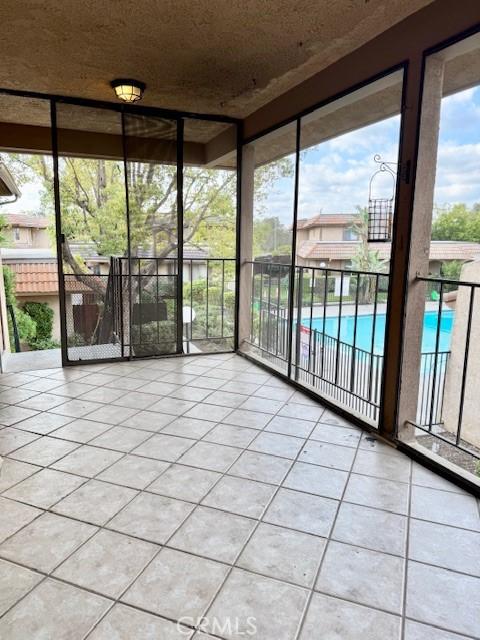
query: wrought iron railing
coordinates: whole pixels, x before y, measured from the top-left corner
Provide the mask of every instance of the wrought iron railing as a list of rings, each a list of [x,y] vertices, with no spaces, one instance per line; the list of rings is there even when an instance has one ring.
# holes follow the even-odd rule
[[[182,261],[182,297],[178,291],[178,262],[176,258],[112,257],[106,274],[64,274],[64,286],[68,296],[67,315],[67,353],[70,360],[109,358],[120,358],[131,356],[160,355],[179,351],[180,335],[186,351],[229,350],[233,348],[235,307],[235,259],[213,258],[187,258]],[[183,308],[179,312],[178,305],[181,299]]]
[[[440,351],[436,352],[421,353],[419,394],[417,405],[417,415],[416,422],[422,427],[428,427],[430,431],[435,427],[443,425],[443,405],[444,401],[446,377],[450,351]]]
[[[357,347],[315,329],[311,332],[307,330],[307,346],[305,350],[301,348],[296,360],[296,379],[317,389],[323,394],[337,401],[365,417],[375,421],[378,417],[378,411],[380,404],[381,384],[384,358],[382,354],[373,353]]]
[[[263,360],[310,388],[373,422],[378,421],[384,360],[384,331],[387,307],[388,274],[365,271],[316,268],[297,266],[294,270],[294,283],[291,287],[292,269],[290,265],[257,261],[250,263],[252,285],[249,348]],[[433,349],[429,344],[421,355],[418,406],[416,424],[421,428],[437,432],[444,428],[444,401],[450,361],[450,347],[438,339]],[[472,295],[468,324],[472,323],[474,293]],[[452,284],[449,280],[442,285],[452,291]],[[466,393],[464,381],[462,396]]]
[[[362,271],[296,266],[293,270],[293,282],[291,265],[258,261],[251,263],[252,283],[252,296],[249,345],[262,358],[300,382],[314,388],[318,392],[373,421],[378,420],[383,364],[383,342],[378,325],[380,316],[385,313],[389,274]]]
[[[468,281],[418,276],[417,281],[424,284],[429,300],[427,308],[433,316],[431,331],[434,331],[434,345],[430,353],[422,355],[420,390],[415,427],[424,433],[448,445],[443,454],[457,461],[457,455],[447,453],[453,449],[467,454],[467,458],[480,459],[480,430],[478,418],[480,409],[478,383],[480,376],[480,361],[478,350],[480,331],[480,283]]]

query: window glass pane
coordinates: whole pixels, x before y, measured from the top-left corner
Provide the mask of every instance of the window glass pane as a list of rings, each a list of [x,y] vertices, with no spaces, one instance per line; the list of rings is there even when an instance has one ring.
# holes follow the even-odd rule
[[[0,336],[0,352],[9,346],[11,351],[49,350],[47,357],[53,366],[60,366],[60,357],[56,349],[60,343],[60,320],[58,298],[58,288],[53,185],[53,164],[51,155],[50,104],[48,100],[35,99],[9,95],[0,95],[0,209],[2,245],[1,249],[6,300],[9,307],[8,317],[3,308]],[[35,322],[27,311],[44,313],[47,308],[51,318],[51,324],[46,323],[43,330],[37,331]],[[9,360],[9,367],[18,366],[18,360],[14,354]]]
[[[216,351],[232,349],[234,339],[236,227],[237,217],[237,127],[231,124],[187,118],[184,122],[184,158],[183,185],[184,207],[183,252],[184,350]]]
[[[250,252],[251,261],[242,264],[242,277],[248,282],[250,303],[248,338],[242,347],[286,374],[288,367],[289,341],[289,311],[295,183],[296,134],[297,126],[294,122],[259,138],[245,147],[242,168],[243,181],[242,204],[242,219],[248,219],[250,224],[242,226],[242,234],[249,234]]]
[[[122,273],[130,273],[129,292],[131,299],[131,325],[129,335],[132,356],[160,355],[177,352],[178,239],[177,174],[177,122],[149,116],[125,114],[125,123],[130,239],[130,259],[122,262]]]
[[[295,302],[301,319],[294,334],[295,374],[298,379],[350,411],[375,424],[378,419],[384,356],[389,264],[397,179],[403,73],[395,72],[316,110],[301,119],[300,158],[296,259],[297,268]]]
[[[59,158],[59,174],[62,244],[67,336],[67,355],[69,360],[91,360],[123,356],[121,334],[113,300],[112,257],[127,255],[127,229],[124,172],[120,113],[113,111],[60,103],[57,106],[57,134]]]

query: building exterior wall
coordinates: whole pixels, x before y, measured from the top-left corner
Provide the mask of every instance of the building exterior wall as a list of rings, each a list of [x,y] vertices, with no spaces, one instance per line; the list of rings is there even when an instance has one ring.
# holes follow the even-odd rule
[[[301,244],[303,242],[308,240],[309,238],[309,229],[297,229],[297,244]]]
[[[6,233],[8,240],[10,244],[18,248],[28,248],[32,246],[32,233],[30,228],[14,227],[7,230]]]
[[[434,276],[440,276],[442,262],[440,261],[434,260],[430,260],[429,263],[429,273]]]
[[[326,241],[341,241],[344,239],[343,234],[345,226],[332,226],[328,225],[320,228],[321,232],[321,240]]]
[[[457,296],[455,306],[455,317],[452,335],[451,348],[451,353],[447,369],[443,409],[444,427],[450,432],[456,434],[458,426],[460,403],[465,357],[465,351],[470,301],[470,289],[466,287],[460,287]],[[465,381],[465,391],[463,408],[461,438],[465,441],[480,448],[480,428],[478,391],[480,387],[480,292],[477,287],[474,300],[471,327],[467,374]],[[472,282],[480,282],[480,260],[463,265],[460,280]]]
[[[40,229],[29,227],[14,226],[7,229],[5,232],[9,245],[19,249],[24,248],[40,248],[47,249],[51,247],[51,243],[47,229],[40,228]]]
[[[47,229],[32,229],[32,248],[50,248],[52,244]]]

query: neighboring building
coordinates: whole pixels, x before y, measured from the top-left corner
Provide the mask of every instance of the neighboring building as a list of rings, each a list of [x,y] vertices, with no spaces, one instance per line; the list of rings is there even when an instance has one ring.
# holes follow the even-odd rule
[[[350,268],[352,259],[356,254],[360,243],[356,237],[352,225],[358,216],[354,214],[321,214],[311,218],[299,220],[297,230],[297,264],[310,267]],[[440,273],[441,263],[457,260],[465,262],[480,258],[480,244],[472,242],[444,241],[432,241],[430,245],[430,253],[429,272],[436,275]],[[380,258],[388,261],[390,257],[391,246],[389,242],[373,242],[368,244],[372,251],[377,251]]]
[[[15,276],[17,301],[20,306],[29,301],[45,302],[53,309],[54,318],[52,338],[60,342],[60,319],[59,294],[56,250],[51,248],[52,242],[48,232],[48,222],[46,218],[23,214],[5,214],[8,225],[5,234],[7,238],[8,246],[1,249],[1,259],[3,264],[12,270]],[[82,311],[97,304],[97,296],[89,287],[73,277],[67,277],[65,281],[65,296],[67,315],[75,325],[82,327],[89,320],[82,317]],[[206,278],[208,252],[200,248],[184,246],[183,282]],[[73,255],[80,255],[91,273],[98,276],[108,276],[110,268],[110,258],[98,255],[93,244],[70,244]],[[176,273],[176,264],[174,260],[159,261],[158,274]],[[140,258],[153,258],[153,250],[143,252]]]
[[[14,214],[10,213],[4,215],[8,225],[5,231],[5,235],[9,246],[28,249],[37,248],[43,248],[48,249],[51,244],[48,234],[48,222],[47,218],[26,214]]]
[[[45,302],[53,309],[54,317],[52,336],[54,340],[60,340],[60,319],[58,293],[58,283],[56,253],[50,248],[51,242],[48,232],[48,218],[28,214],[16,213],[3,214],[8,225],[4,232],[7,240],[7,247],[1,249],[2,263],[14,273],[15,278],[17,302],[21,307],[24,302]]]

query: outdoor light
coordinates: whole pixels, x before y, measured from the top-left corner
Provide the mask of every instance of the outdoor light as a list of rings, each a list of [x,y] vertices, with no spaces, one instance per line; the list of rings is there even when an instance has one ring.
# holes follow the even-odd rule
[[[130,79],[118,79],[111,82],[111,85],[114,90],[117,97],[124,102],[132,103],[142,99],[146,85],[142,82]]]

